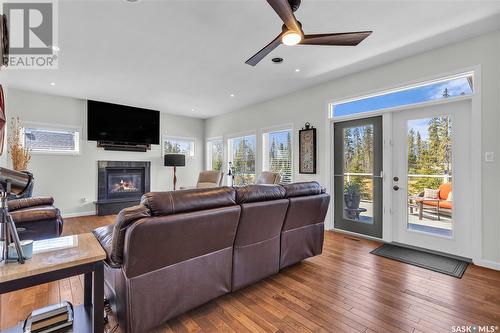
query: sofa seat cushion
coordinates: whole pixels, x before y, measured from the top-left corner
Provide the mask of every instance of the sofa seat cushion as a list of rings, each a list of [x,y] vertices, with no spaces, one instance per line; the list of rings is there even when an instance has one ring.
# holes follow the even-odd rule
[[[93,230],[93,233],[105,251],[106,253],[106,262],[110,267],[115,268],[121,267],[120,265],[114,262],[111,258],[113,233],[114,225],[107,225]]]
[[[163,192],[151,192],[144,194],[141,200],[141,204],[149,208],[152,216],[162,216],[211,209],[236,205],[235,190],[230,187],[213,187],[215,188],[192,189]]]
[[[52,206],[36,206],[30,207],[20,209],[10,212],[11,215],[15,222],[15,223],[19,223],[35,221],[42,221],[50,219],[56,219],[59,217],[60,213],[58,209]]]
[[[239,204],[264,201],[269,201],[283,199],[285,198],[285,189],[280,185],[269,185],[261,184],[259,185],[249,185],[241,187],[236,188],[236,202]]]

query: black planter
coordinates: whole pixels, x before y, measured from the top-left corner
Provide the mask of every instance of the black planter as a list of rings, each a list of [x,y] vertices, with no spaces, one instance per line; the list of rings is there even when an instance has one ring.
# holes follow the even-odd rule
[[[344,195],[345,209],[346,217],[350,219],[354,219],[357,217],[358,211],[357,211],[359,207],[361,198],[360,195],[356,194],[351,194],[345,193]]]

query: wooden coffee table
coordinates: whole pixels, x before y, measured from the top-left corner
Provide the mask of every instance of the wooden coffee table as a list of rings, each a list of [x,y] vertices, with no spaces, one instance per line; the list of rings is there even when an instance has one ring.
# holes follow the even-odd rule
[[[87,332],[102,333],[104,329],[104,294],[103,261],[106,257],[105,252],[92,233],[62,237],[38,241],[34,241],[34,253],[32,259],[27,260],[25,264],[0,262],[0,294],[6,293],[66,278],[77,275],[84,274],[84,305],[74,306],[74,318],[73,327],[61,332]],[[22,332],[22,323],[14,327],[0,332],[15,333]]]

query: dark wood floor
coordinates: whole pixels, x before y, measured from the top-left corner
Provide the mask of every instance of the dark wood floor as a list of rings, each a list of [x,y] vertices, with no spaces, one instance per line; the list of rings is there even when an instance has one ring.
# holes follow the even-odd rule
[[[409,265],[369,254],[379,243],[327,231],[323,255],[307,260],[263,281],[235,293],[226,295],[169,322],[154,332],[411,332],[451,332],[452,325],[487,325],[500,326],[500,272],[470,265],[462,279],[458,279]],[[25,318],[32,309],[65,299],[77,304],[83,302],[82,278],[76,277],[1,296],[0,328],[6,328]],[[66,220],[65,234],[88,232],[96,227],[113,222],[113,217],[85,217]]]

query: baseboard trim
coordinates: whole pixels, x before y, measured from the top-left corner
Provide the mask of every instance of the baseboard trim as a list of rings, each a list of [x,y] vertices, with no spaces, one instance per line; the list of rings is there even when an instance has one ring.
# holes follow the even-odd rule
[[[339,233],[345,234],[353,236],[370,240],[372,240],[383,243],[387,243],[386,241],[381,238],[379,238],[362,234],[344,230],[336,228],[328,229],[325,228],[325,230],[334,232]]]
[[[95,210],[93,211],[84,212],[70,213],[62,213],[62,217],[65,218],[69,218],[85,216],[89,216],[96,215],[96,211]]]
[[[482,259],[478,259],[480,260],[475,260],[473,263],[478,266],[495,270],[500,271],[500,263],[488,260]]]

